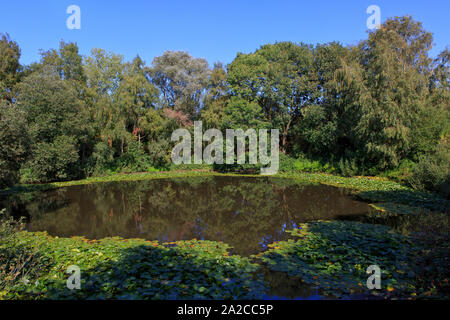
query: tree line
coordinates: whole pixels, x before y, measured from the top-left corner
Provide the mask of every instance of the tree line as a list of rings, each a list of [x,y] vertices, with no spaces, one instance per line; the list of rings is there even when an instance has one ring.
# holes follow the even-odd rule
[[[0,186],[11,186],[18,182],[43,182],[73,179],[119,171],[144,171],[170,168],[171,133],[179,127],[192,128],[194,121],[203,120],[203,129],[216,128],[222,130],[229,128],[279,129],[283,167],[305,168],[305,163],[315,163],[318,170],[350,175],[358,174],[375,175],[390,172],[395,179],[407,174],[409,183],[417,188],[448,192],[449,172],[449,48],[433,58],[428,54],[433,44],[432,34],[410,16],[389,18],[378,30],[369,32],[368,38],[353,46],[345,46],[337,42],[316,45],[288,42],[263,45],[252,54],[239,53],[228,66],[216,62],[211,68],[205,59],[192,57],[188,52],[166,52],[147,65],[138,55],[130,62],[121,55],[94,48],[88,56],[80,55],[77,44],[61,41],[59,48],[41,52],[41,61],[24,66],[20,65],[20,46],[5,33],[0,37]]]

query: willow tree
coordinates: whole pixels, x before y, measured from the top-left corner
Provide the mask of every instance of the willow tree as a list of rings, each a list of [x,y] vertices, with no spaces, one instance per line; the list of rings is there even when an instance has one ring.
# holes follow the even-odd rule
[[[126,128],[126,124],[123,118],[121,118],[120,110],[116,100],[117,91],[123,78],[125,65],[123,56],[107,52],[101,49],[93,49],[90,56],[85,59],[84,70],[87,80],[86,100],[88,107],[90,117],[95,128],[94,129],[98,138],[113,147],[113,143],[117,143],[119,148],[122,153],[124,152],[124,147],[128,134]]]
[[[167,51],[161,56],[155,58],[152,63],[152,67],[149,70],[153,84],[160,89],[164,106],[183,113],[187,115],[192,119],[198,117],[200,111],[204,104],[204,97],[206,88],[208,84],[211,71],[206,60],[201,58],[193,58],[189,53],[178,51],[177,52]]]
[[[410,17],[395,17],[386,21],[379,29],[369,34],[369,38],[360,45],[361,54],[360,59],[364,83],[366,89],[365,98],[361,105],[361,118],[355,129],[364,148],[364,156],[366,161],[382,169],[398,165],[400,160],[408,155],[411,149],[414,128],[420,121],[420,115],[427,107],[428,84],[431,74],[430,70],[431,60],[427,54],[432,46],[432,35],[424,30],[420,22],[416,22]]]
[[[130,132],[140,141],[144,131],[143,125],[145,116],[150,109],[155,109],[158,101],[158,90],[148,79],[144,67],[144,63],[138,55],[124,68],[123,77],[115,93],[115,102],[118,106],[120,117],[124,122],[125,129]]]
[[[224,113],[228,100],[227,74],[225,69],[221,63],[216,63],[211,73],[207,90],[204,106],[201,111],[201,116],[205,129],[214,128],[222,129],[223,123]]]

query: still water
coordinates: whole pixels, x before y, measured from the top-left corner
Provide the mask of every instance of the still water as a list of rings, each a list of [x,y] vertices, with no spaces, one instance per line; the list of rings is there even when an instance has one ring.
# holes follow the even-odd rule
[[[226,243],[232,247],[232,253],[246,256],[260,252],[267,248],[268,244],[285,239],[285,230],[293,229],[300,223],[318,220],[352,219],[366,214],[369,210],[367,203],[356,201],[345,189],[319,185],[305,185],[290,179],[263,177],[258,178],[240,177],[217,177],[178,178],[131,182],[117,182],[61,188],[54,190],[10,197],[0,205],[6,207],[16,217],[23,216],[27,218],[27,227],[29,231],[47,231],[50,235],[62,237],[83,236],[89,239],[98,239],[115,236],[126,238],[141,238],[163,242],[192,239],[221,241]]]

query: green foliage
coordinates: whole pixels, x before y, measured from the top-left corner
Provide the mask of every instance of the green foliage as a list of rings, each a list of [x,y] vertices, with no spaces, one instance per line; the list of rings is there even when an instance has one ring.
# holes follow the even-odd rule
[[[405,237],[392,232],[386,227],[350,222],[315,222],[307,224],[301,224],[299,228],[289,231],[293,239],[272,244],[270,250],[262,254],[261,260],[272,270],[286,272],[292,277],[318,288],[323,293],[339,298],[354,294],[367,292],[366,282],[368,277],[365,270],[371,265],[377,265],[381,268],[382,290],[373,290],[372,295],[395,296],[399,290],[403,295],[414,294],[414,274],[409,265],[412,253],[411,244]]]
[[[338,167],[339,173],[346,177],[358,175],[359,169],[356,163],[356,159],[350,159],[352,160],[342,158],[339,162]]]
[[[306,153],[311,155],[322,156],[332,154],[337,142],[337,121],[334,119],[329,119],[329,115],[327,115],[326,109],[318,105],[306,106],[302,112],[303,118],[300,126],[297,127],[298,134],[301,138],[301,144],[295,146],[293,152],[296,153]],[[296,148],[302,148],[299,150]]]
[[[24,170],[32,173],[28,176],[23,178],[24,182],[45,182],[71,180],[81,177],[81,167],[79,161],[77,146],[74,138],[63,135],[58,137],[52,142],[40,142],[34,146],[31,158],[24,166]]]
[[[421,70],[430,66],[431,61],[428,56],[432,41],[432,35],[423,29],[421,24],[410,17],[395,17],[386,21],[380,29],[369,34],[369,39],[361,44],[361,74],[365,86],[356,98],[363,101],[361,105],[362,116],[356,127],[362,149],[365,162],[382,170],[398,165],[401,160],[407,156],[413,144],[414,128],[421,121],[420,116],[427,108],[427,95],[429,94],[427,86],[428,75]]]
[[[158,168],[168,168],[170,165],[171,160],[170,158],[171,154],[167,151],[170,150],[169,143],[167,140],[158,140],[160,141],[150,142],[148,145],[149,160],[153,167]]]
[[[405,159],[400,162],[399,166],[393,169],[387,170],[385,172],[381,173],[381,176],[400,183],[405,183],[412,173],[413,169],[416,165],[416,163],[410,160],[406,159]]]
[[[246,130],[250,128],[259,129],[268,127],[268,123],[264,120],[264,116],[261,107],[256,103],[248,101],[239,97],[233,97],[229,100],[225,110],[225,115],[223,121],[223,127],[230,129],[239,129]]]
[[[202,92],[208,83],[209,77],[211,72],[205,59],[191,57],[188,52],[176,51],[166,51],[163,55],[154,59],[150,71],[153,84],[159,88],[163,96],[163,100],[164,106],[183,113],[191,119],[195,117],[200,111],[198,108],[203,105]]]
[[[2,300],[2,296],[11,290],[24,284],[35,280],[45,266],[38,252],[35,247],[22,244],[19,233],[24,227],[23,219],[18,221],[6,215],[5,210],[0,210],[0,300]]]
[[[35,143],[40,142],[52,143],[59,135],[75,136],[78,140],[82,139],[86,125],[84,115],[82,111],[83,103],[78,97],[76,91],[65,82],[53,74],[48,72],[44,72],[39,74],[35,73],[27,77],[20,85],[20,91],[17,103],[20,109],[25,112],[31,138]]]
[[[86,139],[86,123],[82,108],[83,102],[79,99],[75,90],[65,82],[52,74],[45,72],[41,74],[33,74],[29,76],[21,83],[19,96],[17,104],[24,113],[27,121],[28,130],[32,144],[31,157],[24,166],[24,170],[32,172],[28,178],[33,182],[43,182],[73,179],[80,177],[81,170],[80,166],[79,149],[80,144]]]
[[[90,163],[89,166],[92,174],[100,174],[106,172],[114,167],[114,149],[106,143],[102,141],[98,143],[94,146],[94,149],[90,159]]]
[[[20,49],[17,43],[10,39],[9,34],[0,34],[0,100],[6,100],[11,102],[15,96],[16,90],[16,86],[20,79],[21,73],[20,75],[21,68],[19,60],[21,55]]]
[[[423,156],[413,170],[412,175],[408,177],[407,182],[415,189],[425,191],[425,190],[439,192],[448,198],[450,195],[450,151],[448,145],[443,143],[436,149],[435,153],[428,156]]]
[[[85,83],[86,79],[83,68],[83,58],[79,53],[78,47],[76,43],[67,43],[61,40],[59,50],[52,49],[41,53],[41,64],[37,65],[34,65],[35,71],[41,72],[45,70],[51,70],[59,76],[60,78],[71,82],[71,84],[79,90],[81,89],[81,85]]]
[[[262,167],[262,165],[260,164],[238,164],[236,160],[234,164],[214,164],[212,165],[214,170],[218,172],[227,173],[240,173],[255,174],[259,174]]]
[[[20,47],[6,35],[2,35],[0,42],[0,99],[6,101],[26,119],[26,130],[14,126],[17,147],[8,146],[8,161],[0,156],[2,186],[15,183],[18,170],[23,173],[23,181],[43,182],[120,172],[170,169],[171,133],[178,128],[192,129],[193,120],[202,120],[204,129],[280,129],[280,151],[296,160],[282,159],[280,171],[285,172],[317,172],[338,173],[345,176],[364,175],[381,175],[397,181],[408,181],[419,189],[436,191],[445,186],[445,169],[439,174],[432,164],[436,160],[425,161],[434,153],[440,141],[445,140],[449,131],[449,50],[445,50],[432,60],[429,56],[433,36],[418,21],[406,16],[390,18],[358,45],[347,47],[335,42],[315,46],[303,43],[283,42],[268,44],[249,54],[239,53],[227,68],[218,62],[211,69],[204,59],[195,58],[184,52],[166,52],[148,65],[138,56],[129,62],[121,55],[94,48],[87,57],[81,56],[75,43],[61,41],[59,48],[43,51],[41,61],[22,68],[19,63]],[[31,158],[25,163],[24,154],[14,166],[11,160],[21,145],[20,138],[26,131],[31,144]],[[259,165],[216,166],[216,170],[258,173]],[[5,134],[1,136],[0,145],[5,146],[11,142]],[[70,160],[62,155],[55,154],[64,150],[74,158]],[[419,163],[412,179],[412,162]],[[44,167],[47,160],[54,166],[54,170]]]
[[[5,187],[14,185],[18,179],[18,174],[21,164],[25,161],[29,154],[30,143],[24,113],[16,108],[4,102],[0,101],[0,189]]]
[[[325,173],[333,173],[334,169],[329,163],[323,164],[320,161],[316,160],[312,161],[307,159],[303,157],[299,157],[301,158],[296,159],[294,164],[296,169],[301,172],[307,172],[316,173],[320,172]]]
[[[312,75],[313,55],[311,46],[302,43],[298,44],[290,42],[281,42],[274,44],[264,45],[254,53],[248,54],[238,54],[236,58],[228,67],[228,80],[233,96],[240,96],[251,104],[257,103],[273,128],[280,129],[281,140],[281,150],[287,151],[288,136],[292,127],[297,122],[301,108],[315,99],[317,95],[317,87]]]
[[[127,151],[122,155],[118,158],[117,163],[118,168],[125,172],[140,172],[147,171],[151,168],[149,155],[145,153],[144,148],[141,142],[135,141],[130,141],[128,144]]]
[[[30,234],[21,232],[23,246],[34,244],[39,248],[39,252],[48,265],[47,269],[31,282],[5,288],[0,294],[0,298],[5,299],[150,299],[158,300],[167,299],[251,299],[262,297],[264,287],[260,279],[253,280],[253,274],[257,269],[257,265],[250,263],[249,259],[227,254],[228,246],[222,243],[195,240],[161,244],[155,241],[129,240],[114,238],[92,241],[82,238],[52,238],[43,233]],[[78,265],[82,271],[81,290],[68,290],[66,284],[67,276],[65,272],[70,265]]]
[[[298,169],[296,166],[296,161],[295,159],[288,156],[283,153],[280,153],[279,162],[279,172],[284,173],[293,173],[297,171]]]
[[[446,105],[446,103],[433,103],[430,102],[428,107],[420,112],[422,113],[419,115],[420,121],[417,121],[416,125],[413,129],[412,138],[411,159],[416,162],[418,162],[422,156],[434,153],[441,140],[450,134],[450,110]],[[447,103],[449,106],[450,99]]]
[[[331,163],[327,163],[319,160],[311,160],[301,154],[298,158],[293,158],[281,153],[280,156],[280,163],[279,172],[284,173],[289,173],[293,174],[298,173],[336,173],[338,170]]]

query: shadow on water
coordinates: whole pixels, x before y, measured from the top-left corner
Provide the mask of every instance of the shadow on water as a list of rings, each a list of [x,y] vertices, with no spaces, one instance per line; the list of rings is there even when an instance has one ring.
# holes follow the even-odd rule
[[[290,277],[287,273],[274,271],[262,266],[262,272],[264,279],[268,284],[268,289],[264,295],[263,299],[268,300],[318,300],[333,299],[331,297],[320,294],[319,290],[311,288],[309,284],[302,283],[301,279]]]
[[[376,190],[372,191],[363,191],[358,194],[358,198],[363,199],[368,199],[372,202],[394,202],[394,203],[406,205],[417,210],[421,209],[449,213],[449,201],[446,199],[436,194],[420,192],[412,190]]]
[[[217,263],[217,252],[207,255],[201,250],[191,249],[188,254],[181,248],[175,247],[165,248],[141,245],[117,249],[115,255],[118,259],[112,259],[84,268],[80,266],[82,273],[80,290],[68,290],[64,282],[50,282],[44,293],[40,290],[41,298],[46,299],[87,299],[102,300],[106,299],[137,300],[155,299],[159,300],[226,299],[262,299],[265,289],[261,280],[253,279],[252,273],[242,269],[242,263],[236,263],[234,259],[228,263]]]

